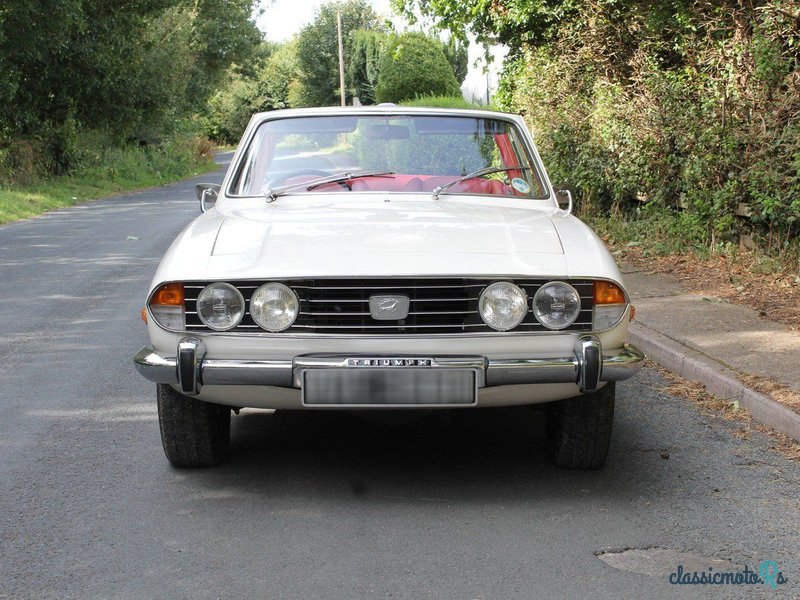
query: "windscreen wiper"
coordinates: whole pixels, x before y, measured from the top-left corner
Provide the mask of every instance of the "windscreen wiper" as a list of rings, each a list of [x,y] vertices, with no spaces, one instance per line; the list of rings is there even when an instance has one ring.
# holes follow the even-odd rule
[[[329,183],[339,183],[351,180],[357,178],[372,177],[376,177],[394,175],[395,171],[383,171],[379,172],[368,172],[346,173],[334,177],[323,182],[311,183],[306,187],[306,191],[310,191],[322,185]]]
[[[530,170],[530,167],[524,166],[511,166],[507,167],[489,167],[474,171],[445,184],[438,186],[432,190],[432,197],[434,200],[438,200],[440,194],[449,188],[457,184],[466,180],[491,174],[519,170]]]
[[[279,197],[293,191],[302,189],[306,191],[310,191],[325,184],[345,182],[356,178],[369,177],[375,177],[396,174],[392,171],[383,171],[379,172],[358,172],[354,173],[346,172],[331,175],[305,182],[267,190],[265,197],[267,203],[271,203]]]

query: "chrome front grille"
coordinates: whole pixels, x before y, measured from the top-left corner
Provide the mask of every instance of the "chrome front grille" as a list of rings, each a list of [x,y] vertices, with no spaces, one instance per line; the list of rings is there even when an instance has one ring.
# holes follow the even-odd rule
[[[300,313],[293,326],[277,335],[296,333],[393,335],[398,334],[463,334],[495,332],[481,321],[478,309],[478,300],[483,288],[496,281],[512,281],[526,291],[530,303],[537,290],[550,279],[497,279],[411,278],[371,279],[329,279],[277,280],[293,289],[300,299]],[[400,321],[379,321],[371,317],[369,306],[370,295],[407,295],[411,301],[407,318]],[[590,331],[592,326],[593,284],[590,280],[561,279],[575,287],[581,297],[581,312],[576,322],[564,331]],[[206,282],[187,282],[185,286],[187,331],[210,331],[200,320],[196,312],[196,299]],[[248,307],[253,292],[266,281],[235,280],[226,282],[240,290]],[[513,332],[544,332],[548,330],[538,322],[530,309],[525,319]],[[248,309],[242,321],[232,332],[265,333],[253,320]]]

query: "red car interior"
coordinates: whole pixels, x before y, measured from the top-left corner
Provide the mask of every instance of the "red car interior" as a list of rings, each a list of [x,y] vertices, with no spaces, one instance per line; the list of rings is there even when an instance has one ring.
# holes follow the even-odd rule
[[[431,192],[438,186],[451,182],[458,177],[450,176],[439,176],[404,174],[396,174],[376,177],[356,178],[344,183],[351,191],[367,192],[371,191],[382,192]],[[510,196],[515,195],[513,189],[501,181],[476,177],[458,183],[448,188],[447,192],[456,193]],[[325,192],[341,191],[343,184],[338,183],[331,183],[317,187],[314,191]],[[301,182],[302,178],[297,178],[297,183]]]
[[[320,192],[330,192],[341,191],[345,186],[352,191],[399,192],[431,192],[438,186],[452,182],[458,176],[395,174],[393,175],[355,178],[347,182],[326,184],[314,189]],[[477,177],[455,184],[448,188],[447,192],[456,193],[507,196],[521,196],[515,189],[499,180]],[[520,164],[507,133],[493,135],[503,165],[510,166]],[[305,180],[312,180],[313,177],[302,176],[287,180],[283,184],[301,183]],[[521,171],[516,170],[507,172],[508,180],[521,176]]]
[[[397,174],[368,177],[357,177],[346,182],[325,184],[314,189],[320,192],[330,192],[341,191],[344,187],[355,192],[432,192],[438,186],[448,184],[458,176]],[[451,193],[472,194],[479,194],[491,196],[518,196],[523,195],[512,187],[496,179],[486,179],[482,177],[474,177],[451,186],[446,190]],[[516,165],[520,162],[507,133],[500,133],[493,136],[503,164],[509,166]],[[284,186],[313,180],[314,177],[303,175],[298,177],[293,177],[283,182]],[[506,173],[509,180],[522,176],[521,171],[515,170]]]

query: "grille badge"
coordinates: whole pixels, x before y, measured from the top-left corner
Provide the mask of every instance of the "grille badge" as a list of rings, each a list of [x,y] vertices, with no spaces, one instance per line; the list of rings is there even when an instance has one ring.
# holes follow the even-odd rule
[[[430,367],[433,363],[433,359],[429,358],[404,358],[349,358],[347,361],[347,367]]]
[[[372,318],[376,320],[400,320],[404,319],[408,316],[410,301],[409,297],[404,295],[374,295],[369,298],[370,313]]]

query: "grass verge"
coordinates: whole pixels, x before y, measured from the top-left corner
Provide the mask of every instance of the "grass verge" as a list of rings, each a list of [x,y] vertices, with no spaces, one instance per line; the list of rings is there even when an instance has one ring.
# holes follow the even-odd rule
[[[695,220],[689,214],[668,209],[651,208],[632,215],[614,215],[580,214],[581,218],[593,228],[609,247],[617,261],[654,273],[667,274],[678,279],[688,291],[751,307],[762,317],[788,325],[790,329],[800,332],[800,242],[796,241],[784,247],[764,250],[750,248],[730,242],[716,243],[699,228]]]
[[[611,245],[621,250],[631,250],[645,258],[674,255],[692,255],[701,260],[712,259],[722,256],[740,260],[740,255],[745,255],[749,258],[754,271],[758,273],[800,273],[800,240],[794,239],[778,245],[766,235],[754,233],[746,238],[750,240],[748,248],[732,239],[721,239],[704,220],[688,212],[651,204],[634,211],[608,213],[588,207],[578,215]],[[743,234],[748,230],[743,226]]]
[[[475,109],[482,110],[495,110],[491,107],[470,102],[461,97],[439,96],[426,96],[411,100],[407,100],[400,103],[403,106],[437,108]]]
[[[65,207],[119,193],[166,184],[209,172],[219,168],[212,160],[212,152],[197,153],[189,149],[170,146],[156,150],[134,147],[105,149],[92,158],[87,164],[68,175],[38,179],[26,184],[0,184],[0,224],[32,217],[47,211]]]

